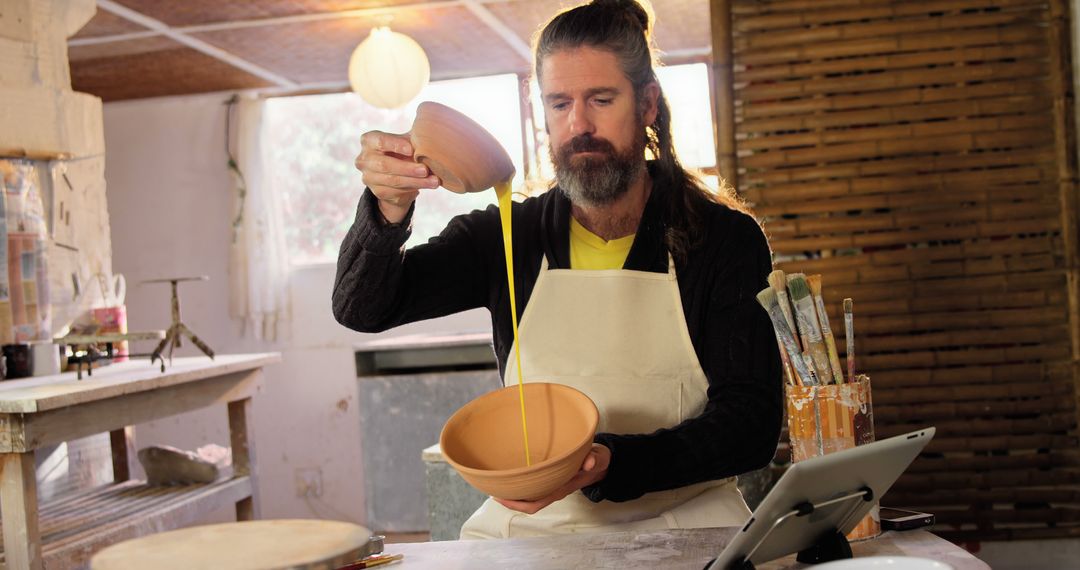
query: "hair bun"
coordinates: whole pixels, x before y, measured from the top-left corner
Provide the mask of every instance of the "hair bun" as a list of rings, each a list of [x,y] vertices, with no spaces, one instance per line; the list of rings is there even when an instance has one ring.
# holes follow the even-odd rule
[[[654,14],[651,6],[647,0],[593,0],[592,5],[607,9],[622,11],[625,15],[630,16],[641,28],[647,40],[650,40],[652,34],[651,23],[654,19]]]

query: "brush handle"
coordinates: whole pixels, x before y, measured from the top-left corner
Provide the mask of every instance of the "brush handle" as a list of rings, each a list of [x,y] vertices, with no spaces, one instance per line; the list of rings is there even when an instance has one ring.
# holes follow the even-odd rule
[[[787,384],[794,386],[800,386],[801,384],[794,372],[786,349],[785,349],[784,344],[780,339],[779,334],[773,329],[778,346],[782,362],[783,370]]]
[[[835,341],[828,318],[823,298],[818,295],[814,295],[814,299],[818,316],[827,350],[833,376],[836,383],[843,383],[843,371],[841,366]],[[854,380],[849,377],[848,380],[850,382]]]
[[[809,295],[795,300],[795,314],[805,350],[810,354],[816,373],[823,384],[834,383],[832,371],[829,361],[828,352],[821,333],[813,301]]]
[[[786,289],[774,289],[777,293],[778,303],[790,330],[793,332],[795,344],[799,351],[802,351],[804,347],[801,345],[795,320],[792,313],[791,304]]]
[[[844,317],[846,340],[846,357],[849,381],[855,382],[854,363],[855,354],[854,341],[853,316],[852,312],[845,311]]]
[[[795,356],[801,354],[795,343],[793,333],[788,327],[785,319],[778,303],[774,303],[765,307],[773,324],[774,332],[784,348],[791,357],[789,360],[795,370],[803,385],[815,385],[814,380],[802,359]]]
[[[809,384],[815,386],[821,385],[821,380],[814,370],[814,365],[811,357],[809,353],[804,352],[800,354],[800,359],[806,369],[807,369],[810,380]],[[815,397],[815,406],[817,401]]]

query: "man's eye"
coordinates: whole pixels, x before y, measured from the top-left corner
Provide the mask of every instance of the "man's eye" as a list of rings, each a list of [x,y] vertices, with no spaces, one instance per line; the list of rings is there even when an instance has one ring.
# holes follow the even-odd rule
[[[593,100],[595,101],[594,102],[599,105],[608,105],[612,103],[612,99],[610,98],[597,98]]]
[[[552,109],[557,110],[562,110],[566,109],[569,105],[568,103],[564,102],[559,102],[561,103],[556,103],[552,104]]]

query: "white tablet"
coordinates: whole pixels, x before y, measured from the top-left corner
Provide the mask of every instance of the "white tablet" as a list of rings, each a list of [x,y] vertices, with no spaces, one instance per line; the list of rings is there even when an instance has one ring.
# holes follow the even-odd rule
[[[935,434],[935,428],[928,428],[793,464],[781,478],[720,555],[707,569],[718,570],[746,567],[745,563],[759,564],[811,548],[824,537],[851,531],[900,476]]]

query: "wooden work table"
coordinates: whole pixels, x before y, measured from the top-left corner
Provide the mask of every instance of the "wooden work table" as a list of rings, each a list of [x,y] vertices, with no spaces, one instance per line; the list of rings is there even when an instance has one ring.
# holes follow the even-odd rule
[[[254,455],[251,444],[251,398],[262,384],[262,367],[280,361],[278,353],[235,355],[220,355],[214,360],[204,357],[176,358],[164,373],[143,358],[102,367],[80,380],[72,373],[0,382],[0,460],[3,474],[0,483],[0,507],[2,511],[3,561],[8,570],[83,567],[93,553],[113,542],[196,523],[202,515],[234,503],[239,521],[259,518]],[[151,488],[142,481],[130,480],[129,458],[133,448],[133,425],[213,405],[227,405],[234,472],[233,477],[210,484]],[[38,504],[34,450],[45,446],[109,431],[113,457],[114,483]]]
[[[453,541],[386,545],[386,554],[404,554],[400,570],[437,568],[441,570],[502,570],[508,568],[519,570],[578,570],[594,568],[700,570],[723,549],[738,528],[724,528],[615,533],[485,541]],[[987,570],[989,566],[962,549],[926,531],[887,532],[875,539],[854,543],[852,549],[855,557],[882,556],[907,556],[931,559],[949,564],[956,570]],[[759,570],[795,569],[812,567],[797,562],[792,556],[758,566]]]

